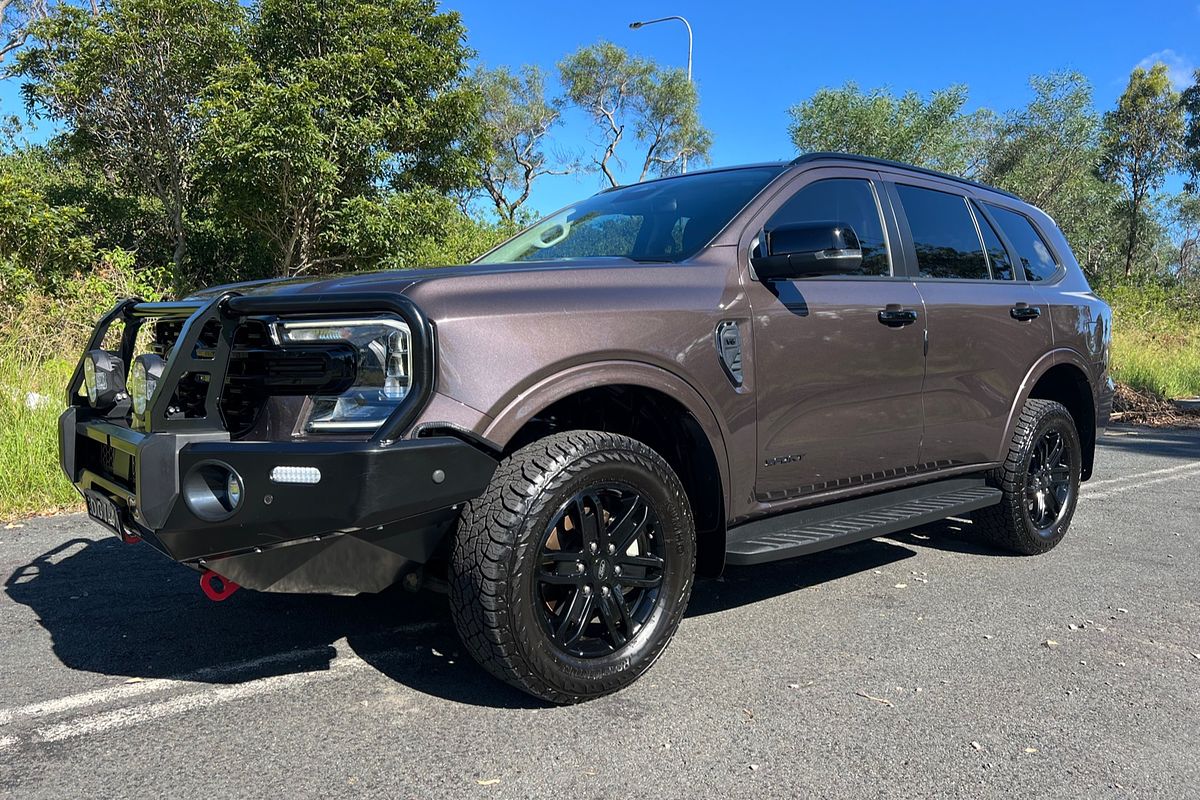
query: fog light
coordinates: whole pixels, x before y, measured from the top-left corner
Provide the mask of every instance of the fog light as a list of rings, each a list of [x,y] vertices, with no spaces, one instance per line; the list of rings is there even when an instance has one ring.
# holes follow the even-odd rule
[[[189,470],[183,481],[182,492],[187,507],[195,516],[205,521],[214,522],[221,521],[233,515],[241,505],[244,494],[244,487],[241,478],[235,470],[226,464],[215,461],[200,462]]]
[[[320,468],[300,466],[275,466],[270,473],[270,481],[278,483],[313,484],[319,483],[321,479]]]
[[[129,392],[135,414],[140,417],[144,417],[165,369],[165,362],[160,356],[153,354],[144,354],[135,359],[131,370],[129,382]]]
[[[112,353],[102,350],[92,350],[85,354],[83,365],[84,383],[89,402],[95,408],[108,408],[126,397],[124,365],[121,359]]]

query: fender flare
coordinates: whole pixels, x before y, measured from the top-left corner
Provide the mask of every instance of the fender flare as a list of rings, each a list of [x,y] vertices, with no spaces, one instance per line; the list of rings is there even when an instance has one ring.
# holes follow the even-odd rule
[[[1000,444],[1000,449],[997,454],[997,462],[1002,462],[1018,423],[1021,411],[1039,380],[1053,367],[1065,364],[1077,367],[1085,377],[1089,386],[1094,389],[1089,363],[1076,350],[1063,347],[1049,351],[1041,356],[1028,371],[1020,386],[1009,413],[1004,436]]]
[[[728,509],[730,496],[729,461],[726,443],[727,431],[709,402],[691,383],[664,368],[641,362],[618,360],[607,360],[573,366],[547,376],[525,387],[504,405],[495,409],[490,423],[482,435],[488,440],[505,446],[527,422],[553,403],[584,390],[615,385],[632,385],[657,391],[679,402],[696,420],[704,433],[713,452],[720,475],[724,508]]]

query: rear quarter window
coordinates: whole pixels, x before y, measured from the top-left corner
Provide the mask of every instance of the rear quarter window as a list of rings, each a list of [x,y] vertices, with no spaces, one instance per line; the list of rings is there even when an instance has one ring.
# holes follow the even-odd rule
[[[1032,282],[1052,279],[1058,273],[1059,265],[1053,252],[1029,219],[1023,214],[1001,207],[989,205],[989,210],[1015,249],[1021,261],[1026,279]]]

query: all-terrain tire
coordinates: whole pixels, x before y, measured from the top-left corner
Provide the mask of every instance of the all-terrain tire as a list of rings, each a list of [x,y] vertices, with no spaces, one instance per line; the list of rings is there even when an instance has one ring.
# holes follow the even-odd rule
[[[999,504],[974,512],[972,516],[977,531],[981,538],[995,546],[1021,554],[1032,555],[1047,552],[1060,542],[1068,530],[1078,498],[1082,460],[1080,438],[1073,419],[1067,409],[1058,402],[1042,399],[1028,399],[1024,406],[1012,437],[1005,461],[989,473],[988,482],[1003,491],[1003,499]],[[1035,523],[1036,507],[1031,510],[1031,464],[1035,465],[1035,449],[1048,434],[1052,437],[1061,436],[1067,481],[1063,486],[1065,498],[1050,523],[1040,526]]]
[[[556,703],[575,703],[607,694],[629,685],[652,665],[671,639],[686,609],[695,576],[696,537],[692,511],[680,481],[665,460],[649,447],[626,436],[590,431],[572,431],[551,435],[524,447],[503,460],[485,494],[463,506],[449,564],[451,611],[462,641],[474,658],[493,675],[539,698]],[[548,527],[561,519],[565,503],[594,487],[616,485],[637,493],[657,518],[654,536],[663,555],[660,589],[642,605],[647,617],[623,646],[606,655],[583,657],[564,651],[545,625],[537,581]]]

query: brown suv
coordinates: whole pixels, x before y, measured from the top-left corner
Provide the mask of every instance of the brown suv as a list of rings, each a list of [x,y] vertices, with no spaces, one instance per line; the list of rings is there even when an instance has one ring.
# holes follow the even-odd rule
[[[561,210],[465,267],[223,286],[175,303],[122,302],[99,323],[71,383],[61,426],[62,465],[96,518],[128,541],[142,540],[199,572],[208,596],[221,600],[240,585],[269,592],[375,592],[395,583],[446,587],[466,647],[496,676],[555,703],[583,700],[624,687],[649,667],[671,638],[685,610],[695,575],[800,555],[971,512],[978,534],[1019,553],[1044,553],[1064,537],[1111,405],[1109,308],[1092,293],[1061,233],[1046,215],[1004,192],[941,174],[862,157],[821,153],[794,161],[706,171],[609,190]]]

